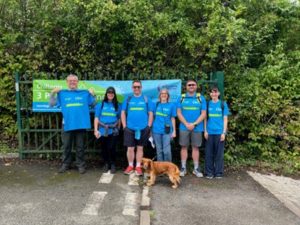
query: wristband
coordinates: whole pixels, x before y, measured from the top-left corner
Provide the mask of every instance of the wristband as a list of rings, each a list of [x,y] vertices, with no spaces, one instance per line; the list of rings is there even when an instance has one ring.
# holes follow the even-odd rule
[[[192,124],[195,126],[199,125],[195,122]]]

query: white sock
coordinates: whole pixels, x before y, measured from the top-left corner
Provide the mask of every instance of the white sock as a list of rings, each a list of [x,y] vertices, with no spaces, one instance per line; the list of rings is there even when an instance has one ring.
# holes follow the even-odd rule
[[[186,168],[186,160],[181,160],[181,164],[182,168]]]
[[[140,167],[141,165],[140,161],[139,163],[138,161],[136,164],[136,167]]]
[[[129,162],[129,166],[133,167],[133,162]]]
[[[199,165],[199,163],[198,162],[194,162],[194,169],[198,169]]]

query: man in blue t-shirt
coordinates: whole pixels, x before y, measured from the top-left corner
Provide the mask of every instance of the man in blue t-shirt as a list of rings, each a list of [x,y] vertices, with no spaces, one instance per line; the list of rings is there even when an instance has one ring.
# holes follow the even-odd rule
[[[91,88],[89,91],[85,90],[78,90],[78,78],[76,75],[70,74],[66,80],[68,88],[67,90],[62,90],[59,88],[54,88],[51,93],[50,100],[50,106],[60,107],[63,115],[63,154],[62,165],[58,172],[62,173],[70,168],[72,162],[72,158],[71,154],[73,141],[75,142],[76,154],[76,164],[78,168],[78,172],[82,174],[86,172],[85,165],[84,155],[85,145],[84,137],[86,132],[86,129],[90,129],[91,127],[89,108],[90,106],[94,106],[96,104],[94,91]]]
[[[199,164],[199,148],[202,143],[202,133],[204,130],[203,125],[203,121],[206,116],[206,101],[204,97],[197,93],[197,82],[193,79],[189,79],[186,84],[186,88],[187,92],[178,99],[177,104],[177,115],[180,121],[179,132],[179,143],[181,146],[181,167],[180,176],[184,176],[187,172],[186,167],[186,163],[188,156],[188,148],[191,144],[192,148],[192,156],[194,164],[194,168],[193,173],[198,177],[203,177],[203,173],[202,175]]]
[[[124,144],[127,148],[127,154],[128,166],[124,172],[126,174],[131,174],[135,171],[136,175],[142,175],[141,162],[143,155],[143,147],[147,145],[147,142],[150,135],[150,132],[153,120],[153,111],[151,101],[148,97],[142,94],[142,84],[140,80],[135,80],[132,84],[133,95],[127,97],[124,101],[122,105],[121,119],[124,132]],[[134,169],[134,160],[136,160],[136,164]],[[137,145],[136,155],[134,150]]]
[[[205,121],[205,131],[204,135],[206,140],[205,151],[205,168],[206,178],[211,179],[214,177],[217,178],[222,178],[224,171],[224,150],[225,140],[227,129],[229,109],[226,103],[219,100],[220,93],[217,87],[212,87],[210,94],[211,99],[212,100],[208,101],[207,118]]]

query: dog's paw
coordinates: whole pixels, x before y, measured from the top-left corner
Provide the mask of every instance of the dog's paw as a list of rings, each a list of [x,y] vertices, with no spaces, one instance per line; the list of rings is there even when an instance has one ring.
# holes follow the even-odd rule
[[[179,186],[177,185],[172,185],[172,188],[175,189]]]

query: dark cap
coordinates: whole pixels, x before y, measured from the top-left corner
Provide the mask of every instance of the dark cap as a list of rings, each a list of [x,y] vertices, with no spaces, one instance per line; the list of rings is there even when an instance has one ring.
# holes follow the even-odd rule
[[[113,87],[109,87],[106,89],[106,93],[109,92],[114,92],[115,94],[115,89]]]

